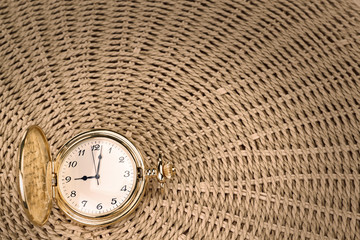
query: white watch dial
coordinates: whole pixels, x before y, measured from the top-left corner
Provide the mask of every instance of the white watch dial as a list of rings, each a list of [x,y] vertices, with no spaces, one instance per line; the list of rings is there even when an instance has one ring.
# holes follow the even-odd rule
[[[123,205],[130,196],[135,185],[136,177],[136,167],[135,162],[129,151],[120,143],[110,138],[104,137],[95,137],[81,141],[69,150],[60,166],[58,174],[58,184],[60,193],[65,201],[74,210],[86,216],[101,216],[113,211]]]

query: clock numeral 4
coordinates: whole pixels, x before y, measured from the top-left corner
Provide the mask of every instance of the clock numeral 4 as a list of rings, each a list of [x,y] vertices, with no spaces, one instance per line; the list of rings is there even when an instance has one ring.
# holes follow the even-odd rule
[[[81,203],[83,204],[83,206],[84,208],[87,203],[87,200],[83,200]]]
[[[71,197],[75,197],[76,195],[76,191],[74,190],[70,192],[72,193],[70,195]]]
[[[126,191],[127,187],[126,189],[126,185],[124,185],[121,189],[121,191]]]
[[[117,203],[117,199],[116,198],[112,198],[111,204],[114,205]]]
[[[99,210],[101,210],[103,208],[102,203],[100,203],[95,207]]]

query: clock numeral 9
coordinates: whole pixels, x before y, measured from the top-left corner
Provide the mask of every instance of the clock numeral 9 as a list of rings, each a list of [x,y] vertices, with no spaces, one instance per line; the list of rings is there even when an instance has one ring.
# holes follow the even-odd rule
[[[130,175],[130,171],[126,170],[124,176],[125,177],[129,177]]]
[[[77,166],[77,161],[70,161],[69,164],[68,168],[69,166],[69,168],[72,167],[73,167],[73,168]]]
[[[122,156],[120,157],[119,158],[119,163],[124,163],[124,157]]]
[[[117,203],[117,199],[116,198],[112,198],[111,204],[114,205]]]
[[[99,210],[101,210],[103,208],[102,203],[100,203],[95,207]]]
[[[74,190],[70,192],[72,193],[70,195],[71,197],[75,197],[76,195],[76,191]]]
[[[81,203],[83,204],[83,206],[84,208],[87,202],[87,200],[83,200]]]
[[[71,177],[70,176],[66,176],[68,177],[65,177],[65,179],[67,183],[71,181]]]

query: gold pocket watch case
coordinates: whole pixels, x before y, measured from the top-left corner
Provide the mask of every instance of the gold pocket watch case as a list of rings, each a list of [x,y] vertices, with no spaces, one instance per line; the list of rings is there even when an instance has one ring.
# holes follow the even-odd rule
[[[53,199],[57,202],[60,209],[70,218],[84,225],[97,226],[104,226],[117,222],[130,214],[138,205],[145,190],[146,184],[150,178],[156,178],[163,188],[165,180],[175,176],[175,169],[172,163],[163,163],[160,155],[157,168],[146,169],[143,154],[127,138],[113,131],[97,129],[82,133],[74,137],[62,146],[54,161],[51,159],[50,148],[44,133],[40,127],[32,126],[27,129],[22,139],[19,150],[19,170],[18,181],[20,197],[26,214],[32,223],[39,226],[45,224],[50,215]]]

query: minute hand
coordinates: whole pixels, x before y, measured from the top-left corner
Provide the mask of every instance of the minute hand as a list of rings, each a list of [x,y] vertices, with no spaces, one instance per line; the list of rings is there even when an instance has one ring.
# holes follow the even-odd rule
[[[99,172],[101,160],[102,160],[102,147],[101,145],[100,153],[98,157],[99,161],[98,162],[97,171],[95,176],[98,178],[96,179],[100,178]],[[99,185],[99,182],[96,183]]]
[[[91,149],[93,162],[95,172],[97,175],[97,170],[95,164],[94,156],[93,149]],[[99,185],[99,181],[97,177],[96,180],[97,178],[97,185]]]

